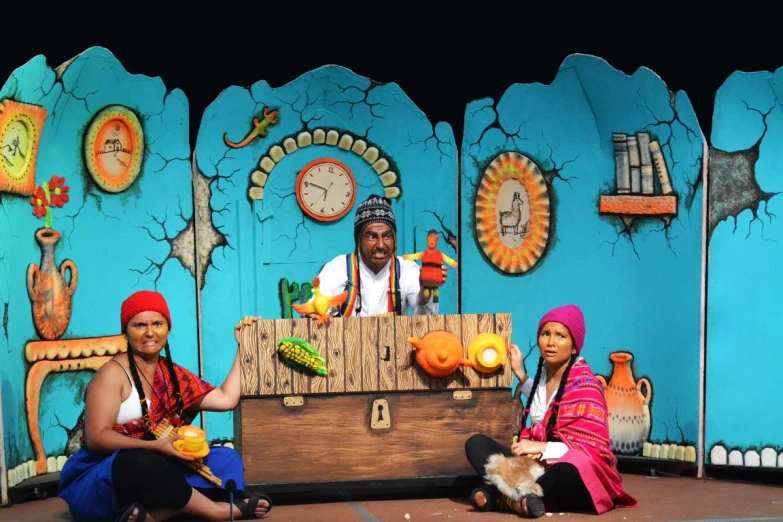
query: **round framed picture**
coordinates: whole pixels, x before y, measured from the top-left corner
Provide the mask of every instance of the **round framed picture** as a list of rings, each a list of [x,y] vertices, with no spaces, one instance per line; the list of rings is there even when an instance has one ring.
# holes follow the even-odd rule
[[[528,271],[537,264],[544,252],[548,243],[550,223],[550,202],[547,185],[538,166],[528,156],[515,152],[505,152],[493,159],[484,171],[478,187],[475,206],[475,216],[478,241],[481,249],[492,264],[505,273],[520,274]]]
[[[93,119],[85,135],[84,151],[87,168],[96,184],[108,192],[117,193],[126,190],[135,180],[139,174],[142,162],[144,146],[143,130],[139,119],[133,111],[124,106],[114,105],[103,109]]]
[[[356,183],[353,173],[344,163],[332,158],[321,158],[308,163],[299,173],[296,183],[296,195],[299,206],[308,215],[317,220],[326,222],[338,220],[349,212],[354,204],[356,196]]]

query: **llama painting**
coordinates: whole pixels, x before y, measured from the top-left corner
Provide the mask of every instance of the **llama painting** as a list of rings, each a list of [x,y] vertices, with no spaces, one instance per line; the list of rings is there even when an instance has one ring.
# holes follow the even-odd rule
[[[492,264],[504,273],[515,274],[525,273],[538,263],[548,244],[550,220],[550,205],[548,187],[537,165],[525,155],[514,152],[505,152],[494,158],[487,166],[480,180],[476,195],[476,237],[483,253]]]

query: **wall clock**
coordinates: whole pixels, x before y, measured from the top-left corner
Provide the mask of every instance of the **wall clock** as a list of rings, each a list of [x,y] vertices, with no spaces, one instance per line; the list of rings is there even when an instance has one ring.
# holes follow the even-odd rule
[[[299,173],[296,183],[296,195],[298,203],[305,213],[316,220],[328,222],[337,220],[347,214],[354,204],[356,196],[356,181],[350,169],[344,163],[332,158],[321,158],[308,163]]]

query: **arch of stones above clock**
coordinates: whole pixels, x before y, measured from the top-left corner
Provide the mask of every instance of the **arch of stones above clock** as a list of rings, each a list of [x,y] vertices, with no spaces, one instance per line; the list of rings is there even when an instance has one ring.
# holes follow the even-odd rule
[[[311,131],[302,131],[295,136],[288,136],[279,143],[271,146],[262,157],[258,164],[259,168],[253,171],[250,177],[250,186],[247,194],[251,199],[258,200],[263,199],[264,187],[273,169],[285,156],[293,153],[299,149],[314,145],[336,146],[341,149],[352,152],[362,157],[377,173],[384,188],[385,196],[391,199],[398,198],[400,194],[398,173],[389,170],[389,163],[376,146],[369,146],[366,141],[347,132],[340,133],[336,130],[327,130],[318,128]]]

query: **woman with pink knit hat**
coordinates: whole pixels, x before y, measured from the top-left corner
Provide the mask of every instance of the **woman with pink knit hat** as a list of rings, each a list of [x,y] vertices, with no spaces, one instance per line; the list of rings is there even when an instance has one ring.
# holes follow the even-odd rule
[[[175,426],[190,424],[198,411],[229,411],[235,408],[240,398],[240,362],[238,349],[231,369],[220,388],[210,384],[172,360],[168,338],[173,325],[168,305],[162,294],[152,291],[138,291],[121,304],[120,317],[121,331],[128,343],[127,352],[116,355],[99,369],[85,390],[85,425],[81,448],[69,458],[61,472],[59,494],[67,503],[76,522],[146,522],[164,520],[180,514],[194,515],[207,520],[250,519],[262,518],[271,508],[271,501],[267,495],[255,495],[244,499],[244,466],[239,452],[224,446],[211,447],[202,461],[223,484],[220,488],[184,464],[195,459],[177,450],[173,442],[181,437],[157,439],[153,431],[164,420]],[[250,324],[258,318],[246,317],[233,329],[238,343],[241,324]],[[232,506],[227,490],[233,482],[238,498]]]
[[[600,514],[617,507],[634,507],[638,502],[624,491],[615,456],[611,450],[607,418],[607,408],[602,387],[585,360],[580,356],[586,333],[584,317],[580,307],[570,304],[549,311],[539,321],[537,335],[540,356],[536,374],[532,380],[523,370],[523,355],[515,344],[510,347],[510,363],[527,399],[517,440],[510,447],[481,434],[473,435],[466,443],[466,456],[478,474],[488,482],[471,493],[471,503],[477,511],[512,511],[529,518],[538,518],[547,512],[579,512]],[[512,456],[530,456],[539,460],[545,472],[535,480],[544,496],[529,492],[516,501],[517,494],[494,477],[489,477],[485,466],[493,455]],[[532,424],[526,426],[529,417]]]

